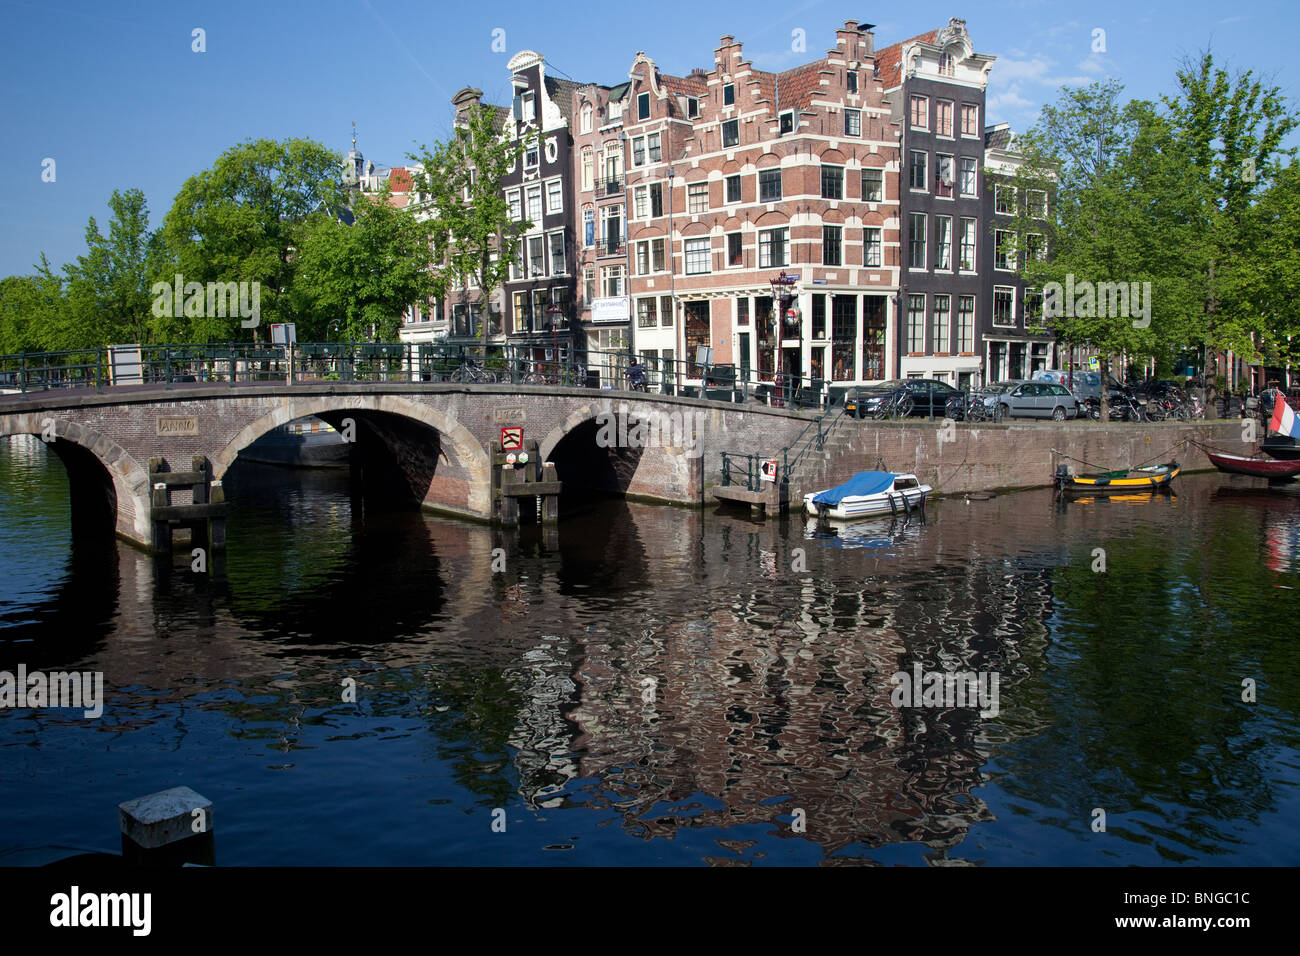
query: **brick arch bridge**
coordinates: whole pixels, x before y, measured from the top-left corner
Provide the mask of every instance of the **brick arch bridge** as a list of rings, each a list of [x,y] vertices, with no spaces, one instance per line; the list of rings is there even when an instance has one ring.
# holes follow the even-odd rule
[[[504,424],[522,425],[526,438],[538,440],[541,459],[553,462],[566,491],[592,489],[642,499],[697,506],[712,503],[711,489],[721,483],[721,452],[780,457],[783,449],[791,447],[791,501],[806,491],[836,483],[882,460],[892,470],[912,472],[942,493],[1048,485],[1061,454],[1085,461],[1140,462],[1186,438],[1240,444],[1238,423],[1091,424],[1017,422],[944,428],[937,422],[859,422],[831,414],[819,428],[813,412],[791,412],[759,405],[575,388],[509,385],[317,383],[313,384],[128,386],[97,392],[69,389],[0,397],[0,436],[44,433],[68,469],[74,533],[107,526],[138,546],[153,549],[148,463],[161,456],[174,471],[188,470],[192,456],[206,456],[220,478],[250,443],[276,426],[312,414],[338,427],[353,419],[362,475],[424,508],[478,520],[491,519],[489,450]],[[600,416],[612,412],[665,423],[646,447],[604,447]],[[673,444],[668,422],[690,418],[694,447]],[[1185,468],[1207,468],[1205,456],[1195,445],[1177,453]]]
[[[567,489],[585,487],[685,505],[705,502],[706,485],[715,485],[721,451],[763,448],[776,454],[800,433],[814,415],[764,407],[622,392],[509,385],[416,384],[327,384],[214,386],[199,384],[112,388],[96,393],[68,390],[5,397],[0,403],[0,437],[22,434],[53,436],[52,448],[69,470],[75,533],[108,523],[121,538],[151,549],[149,459],[160,456],[173,471],[189,470],[192,456],[206,456],[220,479],[248,445],[275,427],[310,414],[340,429],[352,418],[363,471],[432,510],[480,520],[491,519],[489,450],[504,424],[522,425],[526,438],[538,440],[541,459],[554,461]],[[659,444],[635,449],[602,447],[599,439],[601,414],[625,411],[635,420],[661,415],[665,425]],[[688,417],[695,446],[670,445],[674,426]]]

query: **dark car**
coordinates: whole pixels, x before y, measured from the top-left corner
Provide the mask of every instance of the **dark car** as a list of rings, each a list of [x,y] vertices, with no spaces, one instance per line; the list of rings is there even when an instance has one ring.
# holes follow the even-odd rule
[[[911,415],[932,416],[943,419],[948,399],[961,393],[948,384],[937,380],[923,379],[888,380],[875,385],[857,387],[846,397],[845,411],[848,415],[861,418],[905,417]]]

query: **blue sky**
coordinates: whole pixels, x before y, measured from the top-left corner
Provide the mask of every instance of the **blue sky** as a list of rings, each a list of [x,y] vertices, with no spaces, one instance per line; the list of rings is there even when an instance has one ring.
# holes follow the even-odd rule
[[[344,152],[355,120],[360,150],[379,165],[401,164],[415,141],[431,143],[448,133],[451,94],[465,85],[477,86],[494,103],[509,100],[507,60],[521,48],[543,52],[554,71],[580,81],[621,82],[637,50],[648,52],[667,73],[682,74],[710,64],[719,36],[733,33],[759,68],[782,69],[813,59],[834,42],[834,31],[847,17],[875,23],[878,48],[964,17],[977,51],[994,55],[987,120],[1026,129],[1062,84],[1080,85],[1109,75],[1124,81],[1128,96],[1150,98],[1171,91],[1178,62],[1208,47],[1230,68],[1253,69],[1300,104],[1300,68],[1292,47],[1300,21],[1296,0],[1256,0],[1250,3],[1018,0],[873,5],[815,0],[761,0],[730,6],[660,0],[652,4],[454,3],[401,0],[264,0],[260,2],[0,0],[0,68],[7,107],[2,124],[9,180],[0,198],[0,275],[27,274],[43,250],[57,267],[83,253],[85,228],[90,215],[107,231],[107,200],[113,189],[141,188],[158,226],[184,179],[209,167],[223,150],[247,138],[311,137]],[[792,52],[792,30],[805,31],[808,53]],[[205,30],[206,52],[192,51],[194,28]],[[1096,29],[1105,30],[1106,53],[1093,53]],[[495,30],[504,31],[506,53],[492,52]],[[55,182],[42,181],[45,159],[54,159]]]

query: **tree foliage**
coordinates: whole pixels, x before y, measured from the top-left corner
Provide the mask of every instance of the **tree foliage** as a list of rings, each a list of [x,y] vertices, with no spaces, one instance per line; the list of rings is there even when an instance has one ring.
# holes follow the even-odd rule
[[[1074,283],[1150,283],[1149,325],[1135,308],[1120,314],[1071,300],[1048,324],[1064,344],[1096,347],[1104,365],[1117,353],[1166,361],[1183,352],[1208,347],[1259,359],[1261,346],[1278,350],[1289,331],[1274,290],[1288,288],[1286,277],[1264,260],[1271,254],[1289,260],[1276,238],[1294,211],[1294,176],[1282,175],[1283,141],[1297,123],[1278,88],[1264,86],[1248,71],[1232,78],[1206,54],[1177,71],[1178,92],[1155,103],[1137,100],[1121,103],[1122,86],[1113,80],[1062,91],[1056,104],[1045,107],[1037,124],[1016,144],[1025,159],[1014,179],[1019,190],[1048,189],[1056,193],[1046,224],[1039,222],[1022,204],[1011,232],[1017,236],[1046,231],[1050,256],[1044,261],[1019,254],[1017,268],[1032,289],[1073,279]]]
[[[296,263],[295,296],[297,311],[304,317],[297,333],[304,340],[396,341],[400,329],[402,312],[410,303],[428,300],[434,285],[427,237],[423,226],[411,213],[391,206],[388,186],[377,196],[358,195],[350,208],[354,220],[350,225],[336,218],[320,217],[306,226]]]
[[[427,197],[425,225],[435,261],[440,264],[434,275],[433,288],[438,299],[446,299],[453,289],[463,288],[466,277],[474,278],[486,305],[509,276],[511,266],[518,260],[518,238],[532,226],[530,220],[513,220],[499,184],[519,160],[527,141],[498,131],[492,111],[478,105],[467,112],[464,122],[458,123],[450,137],[430,150],[425,144],[409,156],[420,168],[413,176],[413,190]],[[483,332],[485,344],[490,330],[485,320]]]
[[[332,216],[343,204],[339,175],[342,156],[307,138],[281,141],[259,140],[246,142],[224,151],[211,168],[187,180],[176,197],[162,229],[168,251],[185,282],[260,282],[261,325],[296,320],[291,290],[296,267],[295,252],[311,219]],[[236,341],[248,335],[237,315],[159,319],[165,335],[172,341]],[[266,338],[267,332],[254,328],[254,338]],[[170,275],[159,275],[160,281],[172,281]]]

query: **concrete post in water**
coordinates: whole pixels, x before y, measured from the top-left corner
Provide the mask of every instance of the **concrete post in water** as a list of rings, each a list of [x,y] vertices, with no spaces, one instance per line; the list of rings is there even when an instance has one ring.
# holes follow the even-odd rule
[[[123,802],[118,807],[124,861],[130,864],[144,866],[178,866],[185,863],[214,864],[214,848],[212,803],[188,787],[180,786]]]

